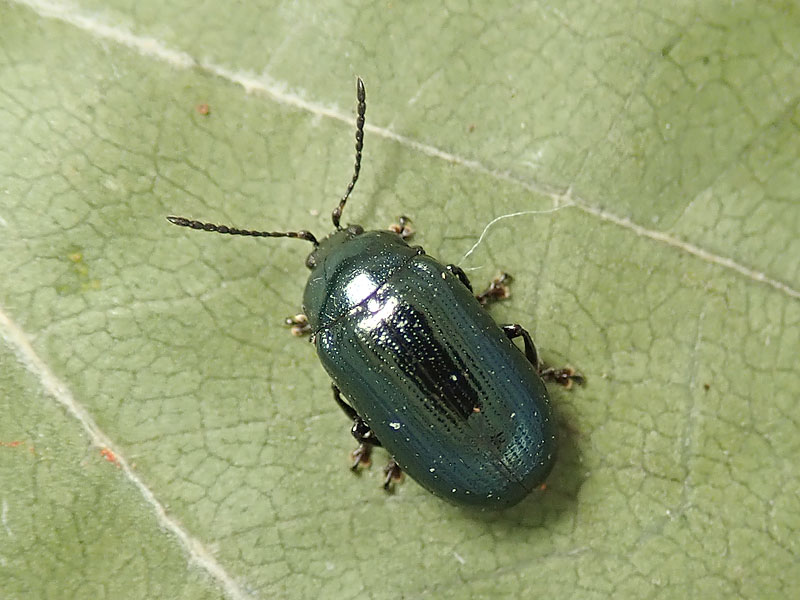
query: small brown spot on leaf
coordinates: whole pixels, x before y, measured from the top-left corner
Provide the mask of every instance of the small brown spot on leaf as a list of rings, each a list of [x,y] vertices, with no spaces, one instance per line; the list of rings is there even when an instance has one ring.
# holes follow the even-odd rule
[[[120,465],[119,462],[114,452],[108,448],[105,447],[100,450],[100,454],[109,462],[114,463],[119,469]]]

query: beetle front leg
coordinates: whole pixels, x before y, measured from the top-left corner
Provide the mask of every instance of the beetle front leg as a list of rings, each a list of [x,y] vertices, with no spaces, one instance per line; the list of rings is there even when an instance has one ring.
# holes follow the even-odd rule
[[[584,384],[584,378],[572,368],[568,367],[557,369],[547,366],[539,362],[537,351],[530,335],[528,331],[518,324],[504,325],[501,327],[511,341],[519,336],[523,338],[525,354],[529,361],[537,370],[539,375],[544,379],[552,381],[561,385],[568,389],[572,386],[573,382],[579,384]]]
[[[389,230],[399,235],[403,239],[407,239],[414,235],[414,230],[408,224],[412,222],[408,217],[404,216],[400,216],[397,224],[390,225]]]
[[[311,334],[311,327],[305,314],[299,313],[299,314],[289,317],[285,321],[286,325],[290,326],[292,335],[299,337]]]
[[[335,401],[345,413],[353,422],[351,429],[351,433],[355,439],[359,442],[359,446],[352,453],[353,463],[350,469],[357,472],[359,465],[368,466],[370,463],[372,448],[378,446],[382,445],[367,424],[357,413],[353,408],[342,399],[340,391],[336,385],[332,385],[333,392]]]

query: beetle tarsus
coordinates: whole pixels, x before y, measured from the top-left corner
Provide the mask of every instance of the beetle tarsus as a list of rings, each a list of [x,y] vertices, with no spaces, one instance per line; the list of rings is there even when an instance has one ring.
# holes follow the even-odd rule
[[[343,411],[353,422],[351,429],[352,436],[358,441],[359,445],[351,454],[352,464],[350,469],[354,472],[358,472],[360,466],[368,467],[371,463],[371,453],[373,448],[382,446],[381,442],[374,434],[369,426],[357,413],[350,405],[346,403],[342,397],[339,389],[336,385],[332,385],[334,399]]]
[[[354,472],[358,472],[360,466],[367,467],[371,464],[371,454],[373,445],[365,443],[361,443],[351,454],[353,462],[350,469]]]
[[[525,354],[531,364],[536,368],[539,375],[542,379],[556,383],[563,386],[567,389],[571,388],[573,383],[581,385],[585,383],[585,378],[571,367],[557,368],[553,368],[539,362],[537,351],[530,335],[528,331],[518,324],[502,325],[501,327],[511,341],[519,336],[523,338]]]
[[[539,374],[543,379],[548,380],[561,385],[568,389],[572,387],[573,383],[580,385],[585,384],[585,379],[581,374],[576,372],[572,367],[566,367],[558,369],[541,365],[539,369]]]
[[[408,239],[414,235],[414,231],[409,225],[412,220],[405,216],[399,216],[398,223],[390,225],[389,230],[399,235],[403,240]]]
[[[392,482],[400,480],[402,477],[402,471],[400,467],[397,463],[394,458],[391,458],[384,469],[385,479],[384,478],[383,489],[390,493],[393,489]]]
[[[311,334],[311,327],[305,314],[301,313],[287,318],[285,321],[286,325],[290,326],[292,335],[298,337],[302,337]]]
[[[508,273],[501,273],[499,276],[494,278],[486,290],[475,297],[483,306],[487,306],[489,303],[508,298],[511,294],[508,285],[513,279]]]

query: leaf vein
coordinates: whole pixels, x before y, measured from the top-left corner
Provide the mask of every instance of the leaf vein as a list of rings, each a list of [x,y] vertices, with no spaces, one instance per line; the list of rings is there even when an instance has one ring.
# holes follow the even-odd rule
[[[8,315],[0,306],[0,335],[17,356],[20,361],[38,380],[47,394],[64,407],[72,417],[77,420],[92,444],[99,448],[107,448],[112,452],[123,474],[134,486],[153,510],[159,526],[173,534],[188,556],[190,562],[209,574],[221,587],[226,595],[233,600],[245,600],[251,598],[214,557],[201,541],[182,528],[176,519],[167,514],[166,509],[144,482],[133,470],[129,463],[112,441],[99,427],[89,413],[73,396],[66,384],[62,382],[36,352],[28,335]]]

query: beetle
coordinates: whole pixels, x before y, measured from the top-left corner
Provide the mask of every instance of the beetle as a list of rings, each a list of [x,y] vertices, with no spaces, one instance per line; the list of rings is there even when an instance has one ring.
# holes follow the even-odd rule
[[[484,308],[490,301],[507,296],[507,275],[494,280],[486,291],[476,296],[465,272],[454,264],[444,265],[407,241],[411,234],[407,217],[388,230],[367,231],[359,225],[341,226],[341,215],[360,174],[367,97],[362,79],[358,78],[354,174],[332,215],[334,231],[319,242],[310,231],[280,232],[246,230],[174,216],[166,217],[173,224],[194,229],[240,236],[297,238],[314,245],[305,262],[311,272],[303,296],[303,313],[287,320],[296,335],[309,334],[323,366],[332,379],[334,400],[352,422],[351,432],[359,444],[353,456],[352,470],[368,464],[373,447],[383,446],[391,457],[385,471],[384,489],[404,472],[435,495],[460,505],[501,508],[515,504],[544,482],[555,461],[557,428],[543,377],[567,386],[584,379],[571,369],[549,369],[541,363],[529,332],[518,324],[498,326]],[[521,336],[524,351],[511,341]]]

